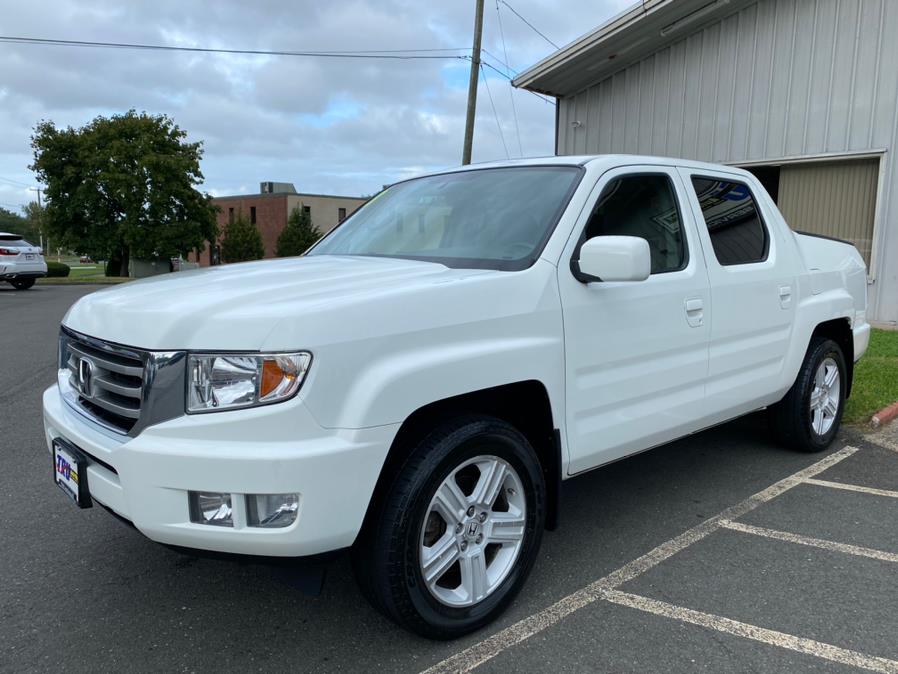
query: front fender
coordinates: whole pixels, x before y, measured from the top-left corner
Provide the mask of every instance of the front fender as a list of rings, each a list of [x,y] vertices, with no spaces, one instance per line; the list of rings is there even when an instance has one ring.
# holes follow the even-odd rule
[[[358,428],[402,421],[416,410],[428,404],[451,397],[496,386],[528,380],[541,381],[548,391],[560,391],[562,384],[559,374],[563,372],[562,345],[559,338],[544,335],[523,337],[501,336],[472,341],[412,348],[388,355],[376,361],[359,376],[348,391],[337,415],[327,422],[343,428]],[[560,410],[553,410],[553,418],[559,418]],[[550,400],[559,398],[550,394]]]
[[[354,331],[328,335],[322,331],[312,340],[313,364],[301,394],[313,417],[325,428],[363,428],[402,422],[421,407],[450,397],[520,381],[535,380],[544,384],[552,404],[554,419],[563,419],[564,346],[560,303],[554,266],[541,260],[533,268],[520,272],[483,275],[435,288],[418,289],[351,308],[341,313],[347,323],[351,320]]]

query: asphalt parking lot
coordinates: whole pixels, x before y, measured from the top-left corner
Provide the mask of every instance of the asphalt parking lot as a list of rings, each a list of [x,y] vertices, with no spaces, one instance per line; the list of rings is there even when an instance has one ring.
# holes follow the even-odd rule
[[[761,415],[754,415],[565,482],[560,529],[546,534],[540,558],[523,594],[494,626],[454,643],[431,643],[398,629],[370,608],[357,591],[345,557],[333,563],[322,595],[308,598],[280,580],[269,568],[187,557],[153,544],[99,508],[79,512],[52,484],[49,457],[42,438],[40,396],[54,380],[57,326],[67,307],[92,287],[40,286],[22,293],[2,285],[0,348],[0,498],[5,507],[0,523],[0,671],[241,670],[438,672],[727,671],[898,671],[898,451],[845,431],[828,453],[801,456],[770,444]]]

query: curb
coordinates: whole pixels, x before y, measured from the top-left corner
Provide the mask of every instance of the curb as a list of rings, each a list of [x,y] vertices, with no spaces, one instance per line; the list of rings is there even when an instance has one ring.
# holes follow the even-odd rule
[[[871,421],[874,428],[877,428],[890,422],[898,416],[898,400],[873,415]]]

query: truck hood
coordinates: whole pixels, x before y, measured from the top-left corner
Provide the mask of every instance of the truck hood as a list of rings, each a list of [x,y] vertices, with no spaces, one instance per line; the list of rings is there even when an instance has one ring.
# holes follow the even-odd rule
[[[324,328],[337,340],[346,337],[341,332],[359,330],[353,319],[353,307],[365,307],[369,312],[373,303],[384,301],[394,306],[403,295],[420,295],[432,287],[499,273],[489,270],[453,269],[435,263],[389,258],[341,256],[313,256],[227,265],[171,274],[135,281],[87,295],[70,308],[62,323],[70,329],[109,341],[150,350],[249,350],[297,347],[278,343],[276,327],[284,321],[292,322],[290,333],[295,335],[303,321],[313,321],[319,336]]]

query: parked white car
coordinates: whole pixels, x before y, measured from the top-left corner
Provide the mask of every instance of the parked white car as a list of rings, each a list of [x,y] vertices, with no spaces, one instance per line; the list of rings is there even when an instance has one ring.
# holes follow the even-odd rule
[[[552,157],[473,166],[404,181],[384,190],[300,258],[231,265],[143,280],[85,296],[71,308],[62,323],[58,383],[44,393],[44,421],[58,485],[79,505],[101,504],[160,544],[210,551],[277,557],[303,557],[351,547],[359,585],[375,605],[398,623],[429,637],[452,638],[494,620],[521,589],[536,557],[544,527],[555,527],[561,481],[610,462],[765,407],[782,441],[802,451],[820,451],[830,444],[838,430],[855,363],[868,347],[865,264],[853,245],[791,232],[769,196],[750,173],[729,167],[645,156]]]
[[[47,266],[40,248],[23,239],[20,235],[0,231],[0,280],[9,282],[16,290],[26,290],[33,286],[37,278],[47,276]]]

